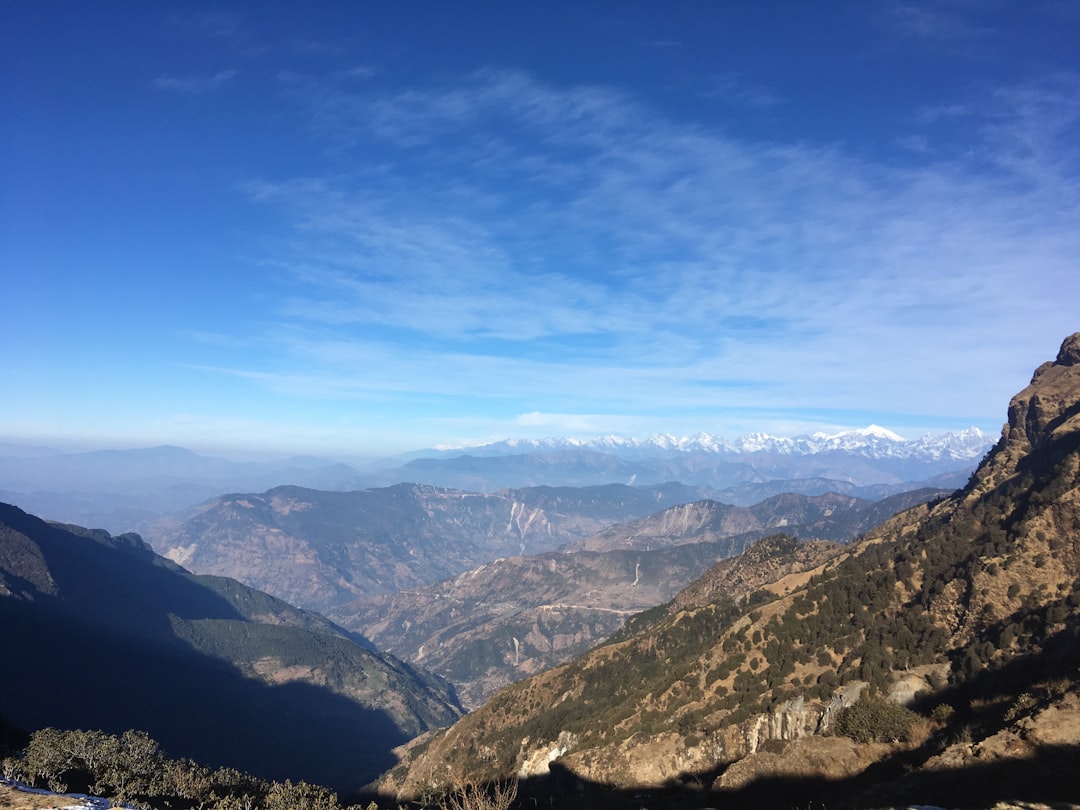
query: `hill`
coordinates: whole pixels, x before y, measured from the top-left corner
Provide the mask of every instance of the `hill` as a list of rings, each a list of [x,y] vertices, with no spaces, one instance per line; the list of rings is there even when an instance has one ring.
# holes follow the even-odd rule
[[[650,514],[669,505],[700,499],[700,489],[674,484],[645,488],[613,485],[580,488],[544,487],[480,494],[414,484],[344,492],[321,491],[290,486],[275,488],[261,494],[233,494],[215,498],[180,525],[162,525],[147,538],[159,552],[196,572],[230,576],[303,607],[329,613],[357,597],[394,592],[444,580],[500,557],[549,552],[617,522]]]
[[[118,733],[133,727],[149,731],[173,756],[189,756],[211,764],[228,764],[271,779],[300,778],[344,789],[358,788],[390,763],[390,748],[429,728],[454,720],[460,713],[450,690],[439,680],[364,647],[359,638],[324,619],[229,579],[194,575],[155,554],[136,534],[114,537],[103,531],[47,523],[7,504],[0,504],[0,631],[5,643],[0,665],[0,713],[20,728],[90,728]]]
[[[333,616],[344,626],[364,634],[382,649],[446,677],[454,685],[465,706],[476,709],[498,688],[526,676],[571,660],[615,632],[630,615],[665,602],[717,561],[741,553],[749,543],[782,527],[801,536],[849,542],[861,531],[902,508],[945,494],[937,490],[923,490],[872,503],[844,496],[780,496],[751,508],[734,507],[708,500],[668,508],[653,515],[609,528],[571,546],[579,550],[498,559],[445,581],[384,596],[369,597],[337,608]]]
[[[734,506],[709,499],[675,506],[644,518],[609,527],[569,547],[595,551],[622,549],[647,549],[693,542],[713,541],[753,533],[759,537],[781,529],[802,537],[846,542],[902,509],[948,494],[943,490],[924,488],[893,495],[880,501],[870,501],[835,493],[813,496],[790,493],[778,494],[749,507]]]
[[[661,803],[665,806],[825,804],[831,808],[909,803],[986,807],[1004,798],[1052,801],[1076,799],[1071,773],[1080,756],[1080,398],[1080,337],[1079,333],[1066,339],[1056,360],[1039,367],[1029,387],[1012,398],[1003,435],[964,488],[948,498],[903,512],[875,529],[862,541],[811,570],[790,573],[744,596],[760,572],[744,572],[745,588],[732,587],[731,570],[715,572],[677,598],[674,608],[638,616],[611,641],[570,664],[512,685],[450,729],[411,744],[401,765],[383,778],[384,790],[402,796],[455,783],[525,777],[552,798],[588,793],[591,806]],[[919,712],[908,715],[897,706],[903,701]]]

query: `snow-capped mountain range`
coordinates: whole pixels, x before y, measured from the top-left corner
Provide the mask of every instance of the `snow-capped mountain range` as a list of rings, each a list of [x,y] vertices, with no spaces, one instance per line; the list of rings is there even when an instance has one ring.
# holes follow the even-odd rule
[[[967,462],[980,459],[994,443],[994,437],[974,427],[957,432],[929,434],[910,441],[876,424],[864,428],[833,433],[818,432],[807,435],[787,437],[763,433],[751,433],[732,440],[706,433],[682,437],[669,434],[658,434],[642,439],[610,435],[586,440],[576,438],[512,439],[471,447],[436,447],[443,454],[467,454],[477,456],[496,456],[569,450],[591,450],[626,458],[687,453],[704,453],[722,456],[743,456],[753,454],[805,456],[839,452],[875,459],[902,459]]]

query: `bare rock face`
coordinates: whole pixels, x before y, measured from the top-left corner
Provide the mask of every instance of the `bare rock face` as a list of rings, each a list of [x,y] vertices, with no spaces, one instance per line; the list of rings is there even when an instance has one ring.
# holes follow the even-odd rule
[[[1010,441],[1027,441],[1032,448],[1040,446],[1047,436],[1077,412],[1075,394],[1080,381],[1080,332],[1065,340],[1055,361],[1044,364],[1037,369],[1029,386],[1013,398],[1009,410],[1008,437]]]
[[[1032,451],[1043,447],[1047,442],[1071,432],[1080,431],[1080,332],[1065,338],[1055,361],[1042,364],[1034,373],[1031,383],[1011,399],[1008,410],[1008,419],[995,453],[990,454],[976,473],[975,478],[984,480],[984,485],[996,485],[1015,471],[1020,460]]]

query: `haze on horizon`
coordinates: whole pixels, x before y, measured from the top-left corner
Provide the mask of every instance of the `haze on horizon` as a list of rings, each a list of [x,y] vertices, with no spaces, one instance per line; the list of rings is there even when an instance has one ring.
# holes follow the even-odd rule
[[[6,3],[0,33],[0,85],[6,113],[0,127],[0,261],[6,293],[0,298],[0,441],[87,448],[174,445],[196,449],[358,456],[523,437],[769,432],[790,435],[881,425],[907,438],[973,426],[997,434],[1009,399],[1077,326],[1080,276],[1080,4],[1062,3],[874,2],[742,4],[422,4],[224,4],[44,3]]]

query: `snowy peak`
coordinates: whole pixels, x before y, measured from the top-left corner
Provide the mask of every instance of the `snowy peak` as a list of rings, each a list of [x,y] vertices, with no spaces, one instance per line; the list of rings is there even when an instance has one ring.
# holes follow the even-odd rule
[[[686,453],[702,453],[723,456],[743,456],[753,454],[797,455],[802,456],[838,452],[873,458],[970,461],[979,459],[993,444],[992,437],[975,427],[956,432],[927,435],[911,441],[881,426],[871,425],[867,427],[833,433],[818,432],[808,435],[788,437],[762,433],[750,433],[731,441],[720,436],[704,433],[681,437],[670,434],[656,434],[647,438],[630,438],[611,435],[586,440],[578,438],[552,437],[541,439],[511,439],[470,448],[462,448],[457,452],[486,456],[506,455],[527,452],[554,452],[570,450],[585,450],[625,457],[665,456]]]
[[[912,442],[913,452],[921,456],[932,459],[979,459],[995,444],[996,438],[974,427],[962,431],[932,436],[926,436]]]
[[[907,440],[895,433],[877,425],[872,424],[865,428],[857,429],[834,434],[815,433],[814,436],[833,438],[857,438],[864,439],[868,441],[881,440],[897,443],[901,443]]]

